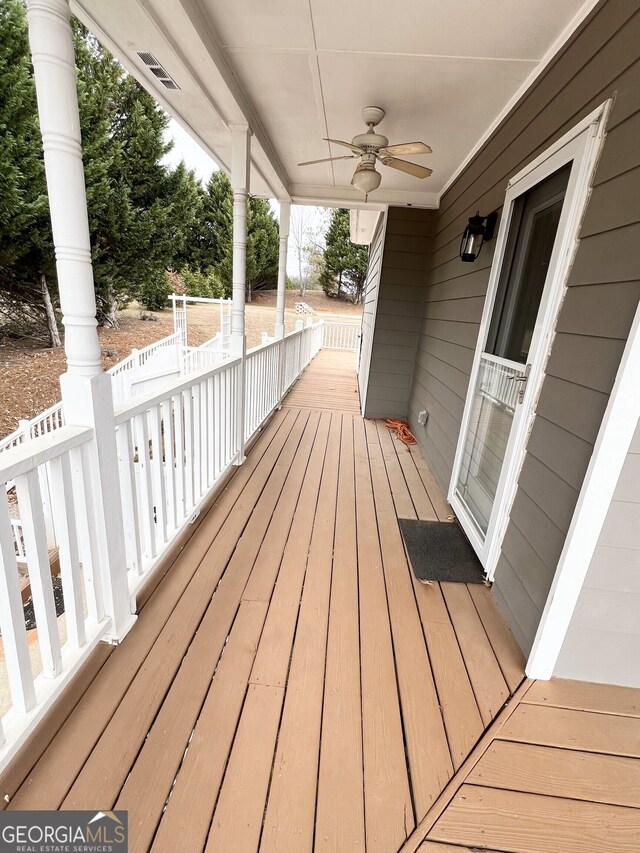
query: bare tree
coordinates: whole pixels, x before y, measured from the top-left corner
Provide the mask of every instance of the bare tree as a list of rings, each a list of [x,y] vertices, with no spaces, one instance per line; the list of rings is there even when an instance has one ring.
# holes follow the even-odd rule
[[[48,287],[46,277],[44,272],[40,272],[40,284],[45,312],[50,343],[52,348],[61,347],[62,345],[56,321],[55,314]]]
[[[289,240],[295,255],[298,270],[297,283],[300,297],[303,297],[312,279],[317,276],[317,254],[322,251],[324,244],[324,217],[318,208],[314,208],[302,205],[293,205],[291,210]]]

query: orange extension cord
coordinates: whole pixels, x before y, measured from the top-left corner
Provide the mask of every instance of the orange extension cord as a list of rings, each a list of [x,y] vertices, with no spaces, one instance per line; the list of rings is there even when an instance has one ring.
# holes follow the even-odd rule
[[[415,438],[409,429],[407,424],[399,420],[385,419],[385,425],[389,430],[394,431],[397,438],[407,446],[406,448],[409,452],[409,445],[414,445],[417,443]]]

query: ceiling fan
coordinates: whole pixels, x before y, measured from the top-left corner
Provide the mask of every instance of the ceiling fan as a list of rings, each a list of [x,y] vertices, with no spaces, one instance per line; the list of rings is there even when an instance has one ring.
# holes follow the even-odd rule
[[[368,128],[367,132],[355,136],[350,142],[328,138],[323,140],[349,148],[353,153],[349,155],[325,158],[299,163],[299,167],[338,160],[360,159],[352,179],[351,184],[366,195],[380,187],[382,175],[375,169],[377,159],[384,165],[397,169],[417,178],[427,178],[433,173],[431,169],[399,158],[394,155],[419,154],[432,154],[431,147],[422,142],[417,142],[389,145],[388,138],[374,131],[374,127],[380,123],[386,114],[381,107],[370,106],[363,109],[361,115]]]

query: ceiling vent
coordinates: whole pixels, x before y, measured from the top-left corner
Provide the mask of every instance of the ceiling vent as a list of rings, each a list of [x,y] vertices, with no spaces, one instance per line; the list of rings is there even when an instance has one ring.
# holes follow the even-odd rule
[[[140,59],[147,67],[151,72],[167,89],[178,91],[179,87],[152,53],[147,51],[138,51],[137,54]]]

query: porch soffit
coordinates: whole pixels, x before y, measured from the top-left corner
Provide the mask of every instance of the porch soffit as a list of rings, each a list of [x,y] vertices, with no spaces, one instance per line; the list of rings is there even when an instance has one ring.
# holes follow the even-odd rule
[[[309,203],[363,207],[364,197],[349,185],[355,162],[350,160],[299,168],[298,162],[343,154],[345,150],[321,140],[324,136],[347,140],[364,130],[359,110],[370,103],[382,106],[388,112],[379,129],[393,142],[424,140],[432,146],[435,154],[414,158],[433,168],[433,175],[423,182],[382,166],[383,184],[371,199],[371,207],[397,203],[436,208],[441,194],[474,149],[595,5],[594,0],[540,0],[535,4],[515,4],[509,0],[488,0],[471,11],[467,0],[408,0],[395,10],[384,0],[213,0],[72,0],[72,10],[216,161],[227,172],[231,164],[231,126],[247,124],[253,129],[251,193]],[[151,51],[181,88],[167,91],[137,56],[137,51]]]

